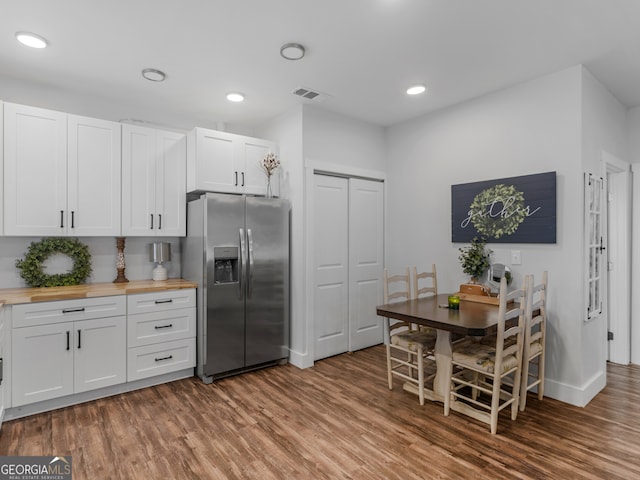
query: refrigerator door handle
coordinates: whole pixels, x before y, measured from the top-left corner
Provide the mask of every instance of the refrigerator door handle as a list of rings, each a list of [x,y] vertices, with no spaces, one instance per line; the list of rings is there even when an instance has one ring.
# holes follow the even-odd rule
[[[243,228],[239,228],[240,249],[238,275],[239,276],[238,281],[239,287],[238,298],[242,299],[243,294],[244,280],[244,275],[246,252],[245,233]]]
[[[253,244],[252,231],[249,227],[247,230],[248,253],[247,276],[247,298],[251,298],[252,295],[253,277],[254,257],[253,252]]]

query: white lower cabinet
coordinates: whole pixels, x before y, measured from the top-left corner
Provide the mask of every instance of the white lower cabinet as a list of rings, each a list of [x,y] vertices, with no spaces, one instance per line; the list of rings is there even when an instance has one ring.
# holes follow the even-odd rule
[[[194,367],[196,363],[195,341],[196,333],[196,317],[195,288],[181,290],[129,295],[127,299],[128,305],[128,329],[127,380],[132,381]]]
[[[138,294],[18,304],[0,309],[0,359],[3,354],[3,345],[10,347],[10,394],[6,398],[13,408],[28,405],[46,410],[51,408],[52,402],[30,405],[67,396],[66,404],[76,403],[74,395],[149,378],[145,385],[154,384],[154,376],[173,374],[160,379],[157,383],[187,376],[196,363],[196,300],[195,289],[180,289]],[[6,344],[1,340],[4,335],[2,317],[6,313],[10,318],[11,327]],[[3,384],[7,380],[0,382],[0,423],[2,419]],[[99,390],[93,394],[93,399],[102,396]],[[78,402],[87,396],[77,395]],[[113,389],[107,389],[103,392],[108,395]],[[140,388],[139,382],[130,388]]]
[[[13,307],[14,326],[12,333],[12,407],[19,406],[118,384],[126,381],[126,322],[124,298],[108,297],[109,301],[104,302],[115,306],[114,313],[122,314],[101,318],[85,318],[95,300],[76,300],[19,305]],[[32,325],[37,312],[49,312],[48,316],[40,314],[42,324]],[[44,323],[47,317],[51,323]]]

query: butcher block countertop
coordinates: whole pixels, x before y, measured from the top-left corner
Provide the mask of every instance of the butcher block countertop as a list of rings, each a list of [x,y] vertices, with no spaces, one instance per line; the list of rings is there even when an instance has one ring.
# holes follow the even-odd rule
[[[169,279],[165,281],[154,281],[150,280],[132,281],[125,283],[97,283],[69,286],[54,287],[22,288],[0,289],[0,305],[31,303],[36,302],[75,299],[154,292],[159,291],[192,288],[197,288],[197,283],[179,279]]]

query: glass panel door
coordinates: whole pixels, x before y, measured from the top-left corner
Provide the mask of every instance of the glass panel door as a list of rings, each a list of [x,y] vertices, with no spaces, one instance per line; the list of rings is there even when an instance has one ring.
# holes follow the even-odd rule
[[[585,174],[585,224],[587,260],[587,280],[588,300],[586,321],[593,319],[602,313],[603,280],[606,273],[603,269],[602,253],[604,249],[603,240],[602,210],[603,206],[603,179],[590,174]]]

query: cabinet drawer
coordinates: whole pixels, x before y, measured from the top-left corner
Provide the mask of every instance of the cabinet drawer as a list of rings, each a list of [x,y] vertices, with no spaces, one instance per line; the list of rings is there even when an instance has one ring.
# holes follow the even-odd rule
[[[105,297],[42,302],[14,305],[12,311],[13,327],[15,328],[81,320],[126,315],[126,301],[125,296],[109,296]]]
[[[138,347],[128,349],[127,376],[127,381],[133,381],[184,369],[195,367],[196,363],[195,346],[195,338],[185,339]]]
[[[147,313],[135,315],[130,315],[128,319],[128,347],[134,347],[167,341],[182,339],[196,336],[196,308],[186,308],[182,309]]]
[[[195,289],[183,289],[179,290],[175,290],[129,295],[127,297],[127,307],[129,315],[152,312],[162,311],[192,307],[196,307],[196,300]]]

